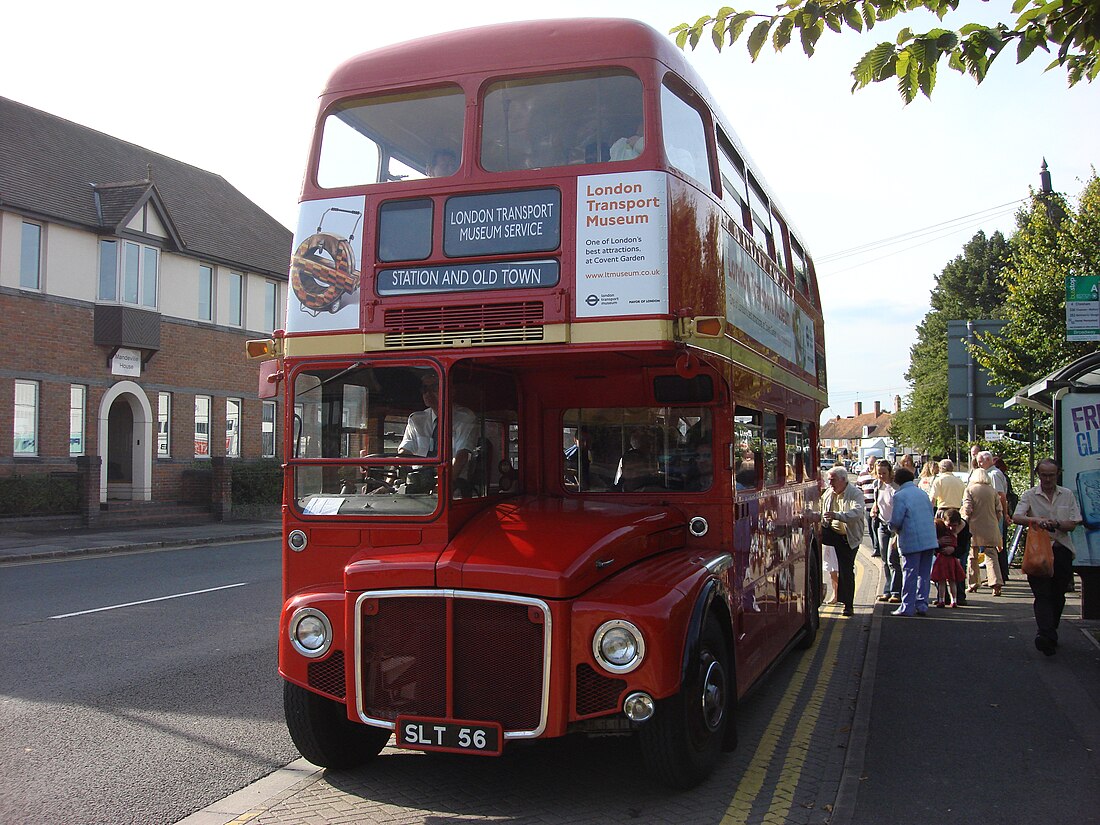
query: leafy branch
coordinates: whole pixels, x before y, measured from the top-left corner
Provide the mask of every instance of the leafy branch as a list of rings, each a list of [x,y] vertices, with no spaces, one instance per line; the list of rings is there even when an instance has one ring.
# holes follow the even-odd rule
[[[905,26],[893,42],[881,42],[865,54],[852,70],[853,91],[895,77],[899,93],[907,105],[919,92],[930,98],[936,80],[938,64],[944,57],[952,70],[972,76],[980,85],[996,57],[1014,42],[1017,63],[1022,63],[1038,48],[1054,56],[1046,69],[1064,68],[1070,86],[1095,79],[1100,71],[1100,4],[1092,0],[1015,0],[1011,9],[1017,20],[1012,27],[1002,22],[992,26],[970,23],[955,30],[935,28],[920,34]],[[959,6],[959,0],[786,0],[771,14],[735,10],[727,6],[690,24],[682,23],[670,30],[679,48],[695,49],[709,31],[711,42],[718,51],[737,42],[748,28],[746,47],[754,63],[769,40],[775,52],[782,52],[797,35],[805,54],[811,58],[825,29],[840,34],[845,28],[859,33],[873,29],[876,23],[918,10],[932,11],[939,20]]]

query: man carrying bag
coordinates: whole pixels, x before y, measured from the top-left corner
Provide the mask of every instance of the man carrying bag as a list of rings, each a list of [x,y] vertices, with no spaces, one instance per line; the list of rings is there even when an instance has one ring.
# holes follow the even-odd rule
[[[1034,596],[1034,613],[1038,630],[1034,646],[1045,655],[1053,656],[1057,649],[1059,624],[1072,578],[1072,563],[1075,553],[1070,533],[1083,521],[1076,498],[1071,490],[1057,484],[1060,468],[1052,458],[1040,460],[1034,469],[1041,483],[1022,494],[1011,518],[1014,523],[1026,526],[1031,530],[1047,530],[1053,543],[1053,576],[1027,575],[1028,581]]]

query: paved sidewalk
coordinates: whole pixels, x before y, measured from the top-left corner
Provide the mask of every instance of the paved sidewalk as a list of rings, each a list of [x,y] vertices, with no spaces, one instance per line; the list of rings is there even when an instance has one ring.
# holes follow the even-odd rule
[[[272,520],[205,522],[181,526],[149,526],[102,530],[86,529],[53,530],[17,529],[0,531],[0,564],[53,559],[90,554],[133,551],[265,538],[278,538],[280,534],[280,522]]]
[[[1100,646],[1094,638],[1100,623],[1081,620],[1079,593],[1070,593],[1060,627],[1058,654],[1047,658],[1035,648],[1032,595],[1024,575],[1016,568],[999,598],[984,587],[969,596],[967,606],[954,609],[930,607],[927,618],[890,616],[886,604],[876,606],[865,674],[856,723],[863,717],[867,725],[866,745],[851,817],[845,821],[860,825],[887,825],[891,823],[1073,823],[1100,823]]]

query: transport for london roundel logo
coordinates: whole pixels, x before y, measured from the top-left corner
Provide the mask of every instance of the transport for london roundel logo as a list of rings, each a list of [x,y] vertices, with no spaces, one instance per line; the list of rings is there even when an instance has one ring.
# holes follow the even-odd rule
[[[591,294],[584,300],[588,306],[596,306],[599,302],[599,298],[596,294]]]

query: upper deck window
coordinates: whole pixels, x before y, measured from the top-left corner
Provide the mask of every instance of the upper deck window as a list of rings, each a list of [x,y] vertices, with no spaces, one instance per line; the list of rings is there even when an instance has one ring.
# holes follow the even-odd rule
[[[644,150],[642,84],[634,74],[624,69],[605,69],[596,71],[511,79],[492,83],[484,95],[481,155],[481,165],[490,172],[557,167],[566,165],[631,160]]]
[[[661,87],[661,104],[664,146],[670,164],[685,174],[709,186],[710,177],[706,131],[701,114],[686,101],[666,86]]]
[[[429,90],[379,96],[340,103],[325,117],[316,183],[323,188],[331,188],[454,175],[461,161],[461,154],[465,100],[462,90],[455,85]]]
[[[720,129],[718,133],[719,167],[722,179],[723,201],[727,207],[742,221],[744,208],[746,201],[747,184],[742,159],[733,147],[732,143]]]

